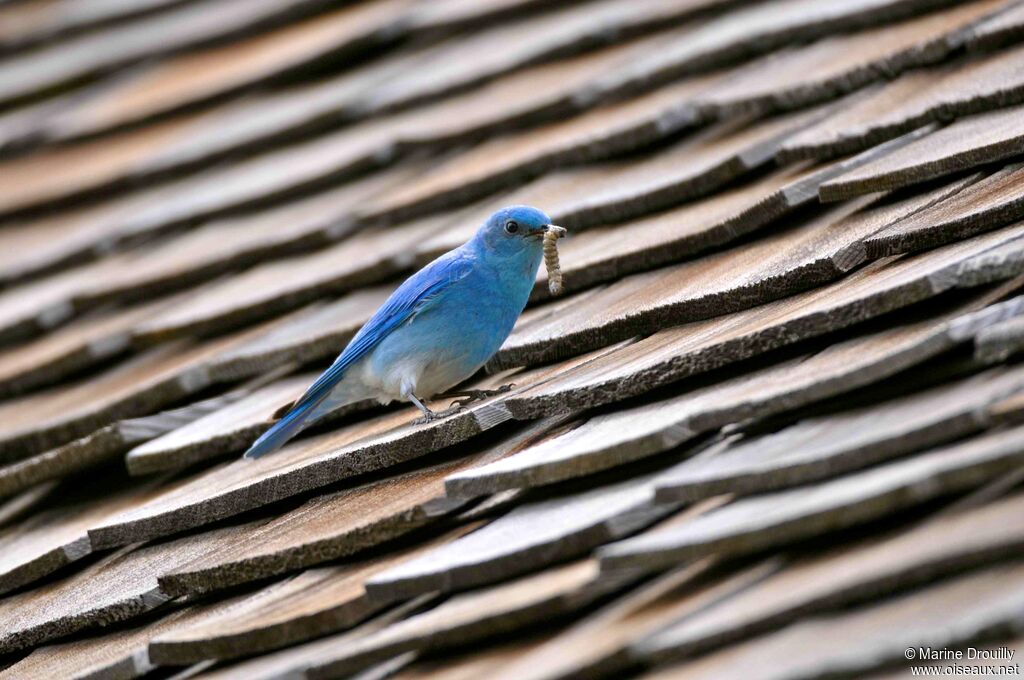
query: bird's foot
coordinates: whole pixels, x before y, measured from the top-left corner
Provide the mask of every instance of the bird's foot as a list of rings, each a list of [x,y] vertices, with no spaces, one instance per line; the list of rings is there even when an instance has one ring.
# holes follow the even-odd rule
[[[422,416],[414,421],[413,422],[414,425],[424,424],[439,420],[455,414],[466,409],[460,404],[455,404],[442,411],[436,411],[425,410]]]
[[[510,383],[501,386],[495,389],[469,390],[450,392],[443,395],[438,395],[442,398],[455,397],[465,397],[457,400],[452,404],[462,407],[474,402],[479,401],[503,394],[508,393],[514,387],[514,383]]]

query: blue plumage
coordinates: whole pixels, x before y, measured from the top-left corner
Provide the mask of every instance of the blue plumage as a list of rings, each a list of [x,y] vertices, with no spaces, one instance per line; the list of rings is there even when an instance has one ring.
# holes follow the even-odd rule
[[[271,453],[328,412],[352,402],[373,398],[383,403],[402,398],[416,405],[428,420],[436,416],[421,401],[442,392],[472,376],[501,346],[526,304],[543,255],[542,240],[551,220],[543,211],[525,206],[515,206],[494,212],[468,243],[443,255],[406,280],[362,328],[335,361],[277,423],[264,433],[245,454],[249,459]]]

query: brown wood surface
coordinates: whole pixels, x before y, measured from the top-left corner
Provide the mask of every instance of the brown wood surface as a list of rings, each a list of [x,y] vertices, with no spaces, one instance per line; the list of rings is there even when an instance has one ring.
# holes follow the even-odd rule
[[[907,668],[906,648],[953,649],[977,642],[989,642],[1014,635],[1020,619],[1022,566],[1019,562],[973,572],[891,599],[842,612],[809,618],[797,624],[743,644],[647,675],[651,680],[676,677],[705,678],[740,677],[755,679],[812,677],[829,669],[841,668],[851,674],[861,676],[872,670],[895,665]],[[960,625],[951,627],[945,617],[951,611],[960,612]],[[652,647],[639,652],[651,659],[658,656]]]
[[[997,478],[1020,464],[1017,458],[1023,430],[1019,428],[984,434],[904,460],[889,463],[813,485],[740,499],[682,526],[660,532],[651,532],[602,549],[602,565],[612,569],[641,564],[649,568],[657,564],[671,564],[680,559],[716,554],[736,554],[755,551],[818,535],[825,531],[856,525],[942,495],[969,491]]]

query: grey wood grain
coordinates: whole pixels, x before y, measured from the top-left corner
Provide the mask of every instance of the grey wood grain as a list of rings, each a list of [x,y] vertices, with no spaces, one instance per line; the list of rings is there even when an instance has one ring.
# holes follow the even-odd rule
[[[1018,221],[1024,216],[1024,201],[1019,194],[1019,186],[1024,174],[1024,166],[1018,163],[1005,167],[952,195],[879,231],[866,239],[864,245],[869,257],[878,257],[938,246]]]
[[[974,643],[985,643],[1014,635],[1021,624],[1021,607],[1024,594],[1021,566],[1019,562],[968,573],[901,596],[843,612],[815,617],[749,642],[646,676],[653,679],[676,677],[681,673],[693,678],[743,677],[759,680],[776,680],[817,677],[826,672],[861,678],[870,671],[894,664],[907,665],[905,651],[909,648],[955,649]],[[947,615],[952,611],[958,612],[956,624],[952,626]],[[643,652],[653,660],[656,654],[653,647]]]
[[[1020,225],[913,256],[875,262],[832,284],[750,309],[654,332],[650,336],[628,344],[534,390],[512,396],[504,402],[516,417],[578,409],[634,396],[663,385],[851,325],[926,300],[961,287],[979,285],[1014,276],[1018,269]],[[636,309],[637,297],[629,298],[634,310],[626,313],[608,305],[600,290],[587,297],[549,305],[548,314],[527,315],[496,358],[497,365],[554,359],[590,345],[598,345],[624,334],[643,332],[644,318],[653,320],[656,311],[672,309],[670,305]],[[653,288],[657,278],[651,273],[644,282],[652,284],[652,294],[661,299],[664,289]]]
[[[373,577],[365,585],[370,596],[388,599],[411,596],[427,592],[461,590],[537,570],[558,561],[584,554],[596,546],[630,534],[673,512],[675,505],[656,506],[652,501],[652,475],[648,475],[566,496],[556,497],[522,505],[477,531],[438,549]]]
[[[488,588],[456,596],[434,607],[350,644],[340,645],[339,640],[345,633],[290,648],[274,655],[249,662],[242,662],[226,669],[220,677],[243,677],[253,672],[261,678],[267,666],[274,666],[275,673],[300,672],[319,675],[353,673],[405,652],[442,649],[490,636],[504,634],[565,614],[585,605],[600,595],[621,588],[629,579],[597,580],[597,568],[593,561],[580,561]],[[171,662],[179,660],[161,656]]]
[[[1020,494],[989,504],[955,513],[941,514],[908,528],[897,528],[885,533],[788,560],[784,567],[743,591],[726,598],[687,620],[680,620],[636,643],[634,647],[660,656],[681,658],[772,631],[791,622],[816,613],[860,602],[882,601],[911,587],[1017,556],[1023,537],[1018,523],[1011,520],[1024,506]]]
[[[962,118],[922,139],[917,141],[822,185],[819,194],[823,201],[841,200],[868,193],[911,185],[1009,158],[1018,155],[1024,132],[1021,122],[1021,108],[1016,106]]]
[[[188,622],[154,636],[148,646],[148,653],[157,664],[184,665],[210,659],[229,659],[264,653],[351,628],[393,604],[369,599],[363,586],[367,578],[409,558],[454,539],[479,526],[472,522],[430,538],[381,553],[369,558],[304,570],[290,578],[274,582],[228,607],[218,607]]]
[[[845,99],[843,109],[834,115],[787,140],[778,156],[779,160],[788,162],[809,158],[822,159],[862,150],[929,123],[940,122],[1020,103],[1024,98],[1024,86],[1020,66],[1024,57],[1024,49],[1018,46],[992,54],[986,53],[935,68],[909,72],[893,81]]]
[[[856,409],[804,420],[771,434],[736,443],[712,457],[687,460],[673,468],[658,482],[656,498],[667,502],[683,500],[691,501],[723,493],[745,495],[816,482],[918,450],[933,447],[986,429],[990,424],[989,409],[1003,399],[1020,393],[1024,386],[1024,371],[995,369],[964,380],[949,383],[921,392]]]
[[[421,415],[412,407],[390,412],[344,426],[333,431],[296,440],[276,454],[256,461],[240,459],[186,477],[179,488],[168,489],[167,493],[114,518],[107,525],[91,527],[90,536],[97,545],[114,546],[165,535],[200,526],[346,479],[404,463],[461,442],[510,420],[511,416],[502,404],[504,394],[472,405],[450,416],[424,424],[414,423]],[[470,387],[491,388],[512,381],[521,389],[549,378],[555,369],[541,369],[494,376],[472,383]]]
[[[792,109],[830,100],[883,78],[893,78],[907,70],[941,62],[963,47],[974,25],[1004,7],[1004,3],[996,1],[968,3],[849,35],[831,37],[806,46],[781,50],[755,62],[721,84],[697,96],[696,106],[718,117]]]
[[[292,510],[281,513],[270,522],[250,532],[245,544],[232,545],[220,552],[212,552],[160,575],[159,582],[164,591],[175,596],[193,596],[267,578],[309,566],[356,555],[422,528],[437,524],[464,507],[468,499],[454,499],[444,495],[444,476],[468,467],[501,459],[548,430],[552,422],[540,421],[520,428],[492,446],[482,447],[468,455],[313,498]]]
[[[1020,464],[1024,429],[1016,428],[981,435],[959,443],[813,485],[741,499],[690,523],[662,532],[651,532],[601,549],[602,565],[609,568],[665,565],[681,559],[713,554],[739,554],[768,548],[879,518],[939,496],[969,491],[1008,472]]]

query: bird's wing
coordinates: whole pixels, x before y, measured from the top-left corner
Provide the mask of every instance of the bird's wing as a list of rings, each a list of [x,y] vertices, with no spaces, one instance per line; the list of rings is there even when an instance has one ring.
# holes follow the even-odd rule
[[[364,356],[396,328],[411,320],[426,308],[451,284],[467,275],[472,270],[472,261],[461,257],[446,257],[436,260],[403,283],[374,314],[353,338],[336,360],[313,384],[296,404],[296,409],[309,399],[318,401],[330,391],[342,376],[347,368]]]
[[[396,328],[408,322],[431,305],[442,292],[472,271],[472,261],[455,251],[439,258],[406,280],[387,300],[353,338],[338,358],[308,389],[305,393],[274,426],[255,442],[245,455],[251,459],[274,451],[299,432],[315,407],[324,400],[343,377],[347,368],[366,355]]]

